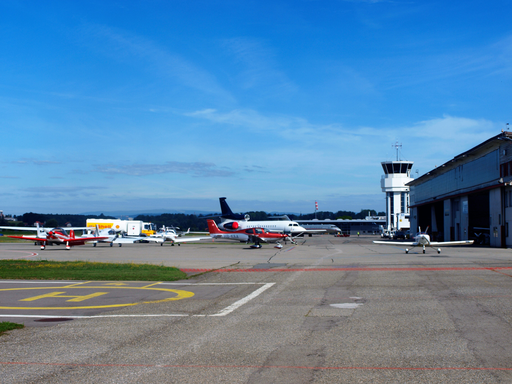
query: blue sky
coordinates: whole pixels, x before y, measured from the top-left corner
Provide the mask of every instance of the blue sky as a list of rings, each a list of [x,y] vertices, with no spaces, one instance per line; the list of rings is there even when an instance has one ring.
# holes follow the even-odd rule
[[[193,210],[219,211],[218,197],[226,196],[234,211],[260,210],[311,213],[317,200],[321,211],[384,209],[384,195],[380,189],[381,161],[395,159],[394,143],[402,144],[400,159],[414,161],[413,174],[420,175],[500,132],[511,119],[512,47],[512,4],[508,1],[416,1],[412,0],[262,1],[10,1],[0,2],[0,113],[1,129],[0,208],[5,213],[78,213],[94,211]]]

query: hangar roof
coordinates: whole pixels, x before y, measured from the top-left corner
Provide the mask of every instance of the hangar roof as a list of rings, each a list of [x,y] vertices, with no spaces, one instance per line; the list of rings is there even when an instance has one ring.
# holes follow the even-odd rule
[[[416,179],[406,184],[408,186],[414,186],[419,185],[448,171],[461,164],[482,156],[499,147],[502,143],[502,141],[512,141],[512,132],[504,131],[499,134],[487,140],[465,152],[462,153],[440,166],[435,168]]]

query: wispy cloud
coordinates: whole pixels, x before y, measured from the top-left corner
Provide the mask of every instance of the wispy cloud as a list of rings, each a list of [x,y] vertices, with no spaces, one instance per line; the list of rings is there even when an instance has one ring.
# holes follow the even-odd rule
[[[179,54],[172,52],[151,40],[138,35],[103,25],[93,24],[84,25],[80,30],[89,40],[86,44],[105,55],[113,57],[119,61],[128,63],[136,59],[147,61],[147,71],[155,72],[159,75],[174,79],[181,84],[205,93],[221,97],[227,101],[233,101],[232,95],[222,87],[211,73]]]
[[[14,164],[18,164],[25,165],[23,164],[30,165],[36,165],[41,166],[63,164],[59,161],[45,160],[32,159],[28,158],[22,158],[24,159],[15,160],[10,162],[10,163]]]
[[[63,201],[67,201],[72,198],[85,198],[97,195],[97,191],[106,190],[107,188],[103,186],[39,186],[37,187],[20,188],[20,192],[26,193],[28,198],[35,199],[45,199],[49,198],[56,201],[62,199]]]
[[[96,167],[94,171],[111,175],[121,175],[142,176],[171,173],[188,174],[195,176],[208,177],[230,177],[235,175],[235,172],[225,168],[221,168],[212,163],[193,162],[189,163],[183,162],[170,161],[160,164],[144,164],[122,165],[111,164],[107,165],[101,165]]]
[[[241,69],[236,78],[237,82],[241,88],[247,89],[262,88],[271,95],[293,92],[297,89],[296,85],[288,78],[284,72],[277,69],[277,64],[273,54],[269,48],[265,47],[263,42],[258,40],[238,37],[224,40],[223,45],[235,58],[237,62],[241,65]]]

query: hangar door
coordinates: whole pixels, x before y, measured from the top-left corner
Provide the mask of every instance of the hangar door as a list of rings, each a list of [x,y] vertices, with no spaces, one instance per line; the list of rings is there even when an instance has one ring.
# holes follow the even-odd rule
[[[468,234],[470,240],[475,240],[475,243],[489,245],[490,237],[490,209],[489,192],[487,191],[473,194],[468,196],[468,207],[469,221],[468,228],[469,232]]]

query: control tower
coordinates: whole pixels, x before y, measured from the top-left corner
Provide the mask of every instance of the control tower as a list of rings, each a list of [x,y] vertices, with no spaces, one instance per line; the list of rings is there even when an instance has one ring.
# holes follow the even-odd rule
[[[382,191],[386,193],[386,222],[388,231],[393,230],[410,229],[409,216],[409,188],[405,185],[413,180],[410,173],[414,162],[406,161],[402,161],[398,159],[398,148],[402,145],[394,145],[397,149],[397,160],[381,162],[381,164],[385,174],[381,177],[381,185]]]

